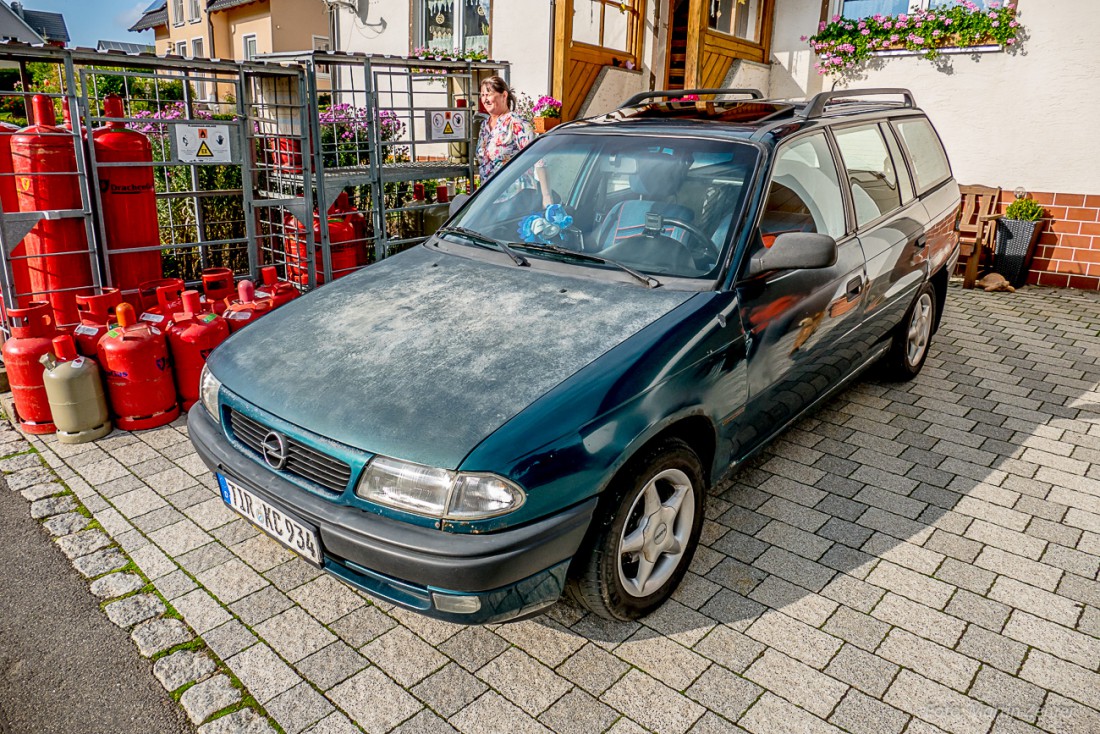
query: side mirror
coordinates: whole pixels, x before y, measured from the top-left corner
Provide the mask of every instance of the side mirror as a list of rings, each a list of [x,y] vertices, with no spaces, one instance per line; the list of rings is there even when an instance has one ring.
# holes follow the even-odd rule
[[[470,194],[462,193],[462,194],[458,194],[453,197],[450,202],[448,212],[449,217],[453,217],[470,198]]]
[[[830,267],[836,263],[838,255],[836,239],[828,235],[815,233],[795,232],[788,232],[779,235],[771,246],[753,255],[749,264],[748,273],[750,277],[768,272],[795,269],[822,268]]]

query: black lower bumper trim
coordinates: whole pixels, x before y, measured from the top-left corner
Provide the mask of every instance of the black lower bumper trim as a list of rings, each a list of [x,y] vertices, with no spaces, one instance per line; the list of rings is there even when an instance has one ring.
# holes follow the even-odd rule
[[[571,558],[577,551],[589,525],[596,506],[595,497],[552,516],[518,528],[478,535],[452,533],[416,526],[330,501],[299,488],[236,450],[200,402],[195,404],[188,414],[188,428],[191,440],[207,466],[250,489],[275,506],[285,508],[318,527],[325,552],[383,574],[416,584],[458,591],[480,592],[496,589],[523,580]]]

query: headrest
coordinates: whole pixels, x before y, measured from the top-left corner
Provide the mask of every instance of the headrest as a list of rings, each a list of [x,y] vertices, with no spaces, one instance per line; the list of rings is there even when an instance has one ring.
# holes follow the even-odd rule
[[[691,164],[691,159],[675,155],[655,152],[635,156],[637,170],[630,180],[630,189],[645,199],[662,200],[672,197],[679,189]]]

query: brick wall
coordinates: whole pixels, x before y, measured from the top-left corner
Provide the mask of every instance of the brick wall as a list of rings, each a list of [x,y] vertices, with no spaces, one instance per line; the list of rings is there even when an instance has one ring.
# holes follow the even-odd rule
[[[1044,229],[1036,246],[1027,282],[1031,284],[1092,290],[1100,290],[1100,195],[1031,192],[1030,196],[1044,207],[1048,216]],[[1015,198],[1012,190],[1002,192],[1002,212]]]

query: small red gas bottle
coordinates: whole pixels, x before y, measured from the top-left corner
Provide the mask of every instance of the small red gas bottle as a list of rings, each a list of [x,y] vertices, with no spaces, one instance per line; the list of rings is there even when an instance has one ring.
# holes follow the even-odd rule
[[[179,416],[172,370],[165,335],[160,329],[150,323],[137,321],[132,306],[125,302],[116,309],[118,325],[103,336],[98,347],[99,362],[106,376],[109,400],[119,428],[126,430],[141,430],[165,425]]]
[[[139,291],[143,310],[140,320],[149,322],[163,329],[169,325],[171,316],[182,309],[182,293],[186,289],[184,281],[179,278],[165,278],[143,282],[139,287]]]
[[[242,280],[238,285],[238,299],[231,302],[224,313],[224,317],[228,322],[231,331],[237,331],[270,311],[274,308],[274,300],[270,295],[255,291],[254,284],[248,280]]]
[[[277,308],[298,297],[300,293],[292,283],[279,280],[276,266],[266,266],[261,269],[262,291],[257,291],[257,296],[261,297],[265,294],[271,296],[274,303],[273,308]]]
[[[366,243],[368,235],[368,226],[366,217],[351,204],[346,191],[341,191],[336,200],[330,208],[328,212],[330,216],[334,215],[342,219],[344,223],[350,226],[352,231],[352,243],[356,261],[356,266],[362,266],[368,264]],[[332,269],[337,270],[335,264]]]
[[[53,433],[56,429],[52,418],[43,378],[43,367],[39,360],[52,349],[52,339],[56,334],[51,303],[45,302],[31,302],[27,308],[9,309],[11,336],[3,343],[2,354],[21,427],[26,433],[35,434]]]
[[[211,310],[215,313],[221,314],[226,310],[227,300],[231,300],[236,292],[234,273],[231,269],[222,267],[211,267],[203,270],[201,276],[205,300],[206,310]]]
[[[76,295],[76,303],[80,321],[73,331],[73,336],[79,353],[84,356],[96,358],[99,340],[115,321],[116,307],[122,303],[121,291],[116,288],[101,288],[98,293],[91,295]]]
[[[185,411],[190,409],[199,398],[200,375],[208,354],[231,334],[226,318],[208,311],[197,291],[190,290],[183,292],[183,311],[174,315],[172,326],[166,331],[174,367],[177,390]]]

